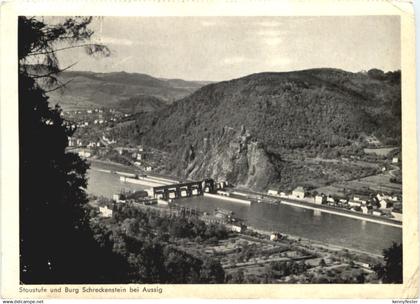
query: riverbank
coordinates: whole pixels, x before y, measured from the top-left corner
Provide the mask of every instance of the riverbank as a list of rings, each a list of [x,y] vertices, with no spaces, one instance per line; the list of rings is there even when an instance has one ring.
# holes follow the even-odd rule
[[[320,241],[299,236],[286,233],[282,233],[280,234],[290,240],[293,240],[302,244],[318,247],[328,251],[346,251],[351,252],[357,254],[361,254],[371,256],[378,258],[383,258],[383,255],[370,252],[353,248],[320,242]],[[247,230],[269,237],[274,231],[261,230],[251,226],[247,226]]]
[[[91,164],[91,170],[112,174],[116,174],[120,176],[120,181],[130,183],[137,184],[150,187],[155,187],[179,183],[180,181],[175,179],[159,175],[153,175],[142,173],[129,166],[127,166],[110,161],[98,160],[90,160]]]
[[[185,180],[175,177],[167,175],[159,174],[154,172],[152,173],[141,170],[134,166],[130,166],[119,163],[113,161],[97,159],[88,159],[91,165],[91,168],[102,169],[107,169],[105,170],[124,172],[128,174],[141,175],[146,175],[150,178],[156,180],[156,182],[161,182],[164,184],[171,184],[183,182],[187,182],[190,180]]]
[[[287,237],[287,239],[296,241],[301,244],[318,247],[328,251],[346,251],[351,252],[355,254],[359,254],[381,258],[383,257],[383,255],[374,253],[369,251],[357,249],[349,247],[331,244],[312,239],[303,237],[296,235],[285,233],[282,231],[271,231],[257,228],[250,225],[246,225],[246,230],[257,233],[265,237],[267,242],[273,242],[269,240],[271,235],[274,233],[279,233],[283,236]],[[205,193],[204,196],[212,197],[219,199],[221,195],[214,195]],[[199,211],[199,214],[204,213]],[[229,198],[228,196],[223,198]]]
[[[133,208],[138,208],[150,213],[146,216],[147,230],[140,230],[143,236],[145,231],[151,235],[160,235],[162,230],[167,234],[166,221],[155,221],[155,217],[165,217],[172,223],[185,225],[185,220],[189,221],[192,232],[184,235],[170,229],[171,233],[169,238],[158,240],[163,244],[167,244],[179,251],[200,259],[212,258],[216,256],[226,275],[226,279],[231,283],[326,283],[361,283],[359,279],[362,275],[364,283],[376,283],[377,279],[371,265],[376,265],[383,262],[383,257],[358,251],[345,249],[324,244],[322,246],[317,242],[284,234],[277,240],[270,240],[269,235],[251,227],[247,230],[230,232],[231,228],[228,224],[224,230],[221,226],[211,227],[215,223],[206,221],[200,222],[196,219],[202,219],[202,212],[193,212],[184,208],[164,207],[133,204]],[[131,217],[133,213],[121,208],[121,214],[116,217],[118,221],[106,221],[110,230],[116,230],[114,225],[124,225],[125,217]],[[289,273],[277,273],[282,265],[294,270]],[[237,273],[241,273],[242,280],[238,281]],[[120,212],[117,207],[114,212]],[[201,229],[194,229],[197,225]]]
[[[294,242],[298,245],[314,251],[321,250],[325,252],[335,253],[344,252],[359,257],[367,258],[369,257],[382,259],[384,255],[364,250],[322,242],[321,241],[303,237],[281,231],[271,231],[254,227],[248,224],[243,232],[238,233],[239,235],[250,236],[254,233],[258,234],[258,236],[252,236],[257,237],[268,244],[281,244],[282,240],[276,241],[271,241],[270,237],[272,233],[280,233],[282,236],[283,242],[286,240]],[[172,214],[179,216],[181,214],[179,210],[185,207],[179,205],[174,208],[169,208],[168,205],[147,205],[135,204],[136,207],[146,210],[153,210],[157,211],[161,214],[169,215]],[[202,216],[206,213],[205,212],[194,210],[194,214],[203,220]],[[229,230],[229,223],[224,224],[224,226]]]
[[[280,204],[307,209],[313,210],[345,217],[379,224],[400,228],[402,229],[402,222],[395,219],[388,218],[377,216],[370,214],[365,214],[341,208],[307,202],[301,200],[293,199],[283,196],[278,196],[268,195],[265,193],[258,192],[248,191],[241,189],[242,192],[234,191],[233,193],[246,197],[258,195],[261,199],[261,203],[268,203],[272,204],[274,202],[269,202],[263,199],[268,199],[276,201],[281,203]]]
[[[121,182],[137,184],[144,186],[153,188],[154,187],[164,186],[160,183],[157,183],[146,178],[133,178],[122,176],[120,176],[120,180]]]
[[[211,197],[214,198],[228,201],[238,203],[249,205],[251,204],[251,202],[250,200],[246,200],[239,198],[235,198],[235,197],[219,195],[220,194],[203,193],[203,196]]]
[[[377,216],[371,215],[358,213],[351,211],[321,205],[317,205],[301,201],[292,200],[284,199],[279,200],[282,205],[283,204],[307,209],[316,210],[327,213],[346,217],[370,222],[400,228],[402,229],[402,223],[392,219],[376,217]]]
[[[393,219],[355,212],[344,209],[336,208],[324,205],[315,205],[315,204],[302,201],[268,195],[260,192],[245,191],[241,192],[235,190],[233,193],[239,196],[258,195],[267,198],[279,200],[281,204],[318,211],[354,219],[364,221],[390,226],[402,229],[402,222]],[[96,163],[105,166],[110,165],[114,167],[114,171],[123,169],[128,172],[127,176],[131,177],[135,176],[131,173],[136,171],[133,168],[110,161],[96,160],[91,160],[92,164]],[[158,184],[164,185],[171,181],[179,182],[179,180],[173,178],[151,175],[147,178],[151,180],[145,181],[144,186],[158,186]],[[214,197],[222,200],[250,204],[252,202],[248,199],[243,199],[239,197],[226,197],[219,195],[214,195]],[[137,180],[127,180],[127,182],[133,182],[139,184],[143,183]],[[116,173],[120,173],[120,171]]]
[[[91,168],[104,169],[112,171],[124,171],[128,173],[135,173],[139,171],[135,168],[131,166],[124,165],[116,162],[106,160],[94,159],[90,159],[86,160],[91,164]]]
[[[179,204],[189,208],[200,210],[206,212],[213,212],[216,207],[233,211],[237,217],[245,220],[248,225],[264,230],[275,231],[318,241],[375,253],[380,254],[384,248],[388,247],[394,242],[400,243],[402,240],[400,228],[380,224],[324,212],[315,213],[315,211],[279,203],[256,203],[248,204],[236,203],[221,199],[201,196],[180,199]],[[108,166],[102,161],[99,169],[92,164],[89,174],[90,178],[88,182],[88,193],[98,196],[103,196],[111,198],[113,194],[123,191],[131,191],[146,190],[148,187],[132,183],[124,183],[119,180],[119,175],[106,173],[101,170],[130,172],[119,166]]]

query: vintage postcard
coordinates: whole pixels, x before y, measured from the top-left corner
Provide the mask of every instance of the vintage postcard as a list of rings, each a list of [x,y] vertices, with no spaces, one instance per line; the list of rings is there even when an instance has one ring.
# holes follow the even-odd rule
[[[1,296],[8,299],[87,298],[414,298],[418,297],[418,217],[414,29],[412,3],[400,1],[167,1],[86,1],[12,1],[1,4]]]

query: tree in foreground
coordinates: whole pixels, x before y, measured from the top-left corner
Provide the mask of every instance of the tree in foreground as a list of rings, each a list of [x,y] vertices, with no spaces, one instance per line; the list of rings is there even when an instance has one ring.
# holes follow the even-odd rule
[[[70,48],[84,47],[89,55],[99,54],[108,55],[109,51],[105,46],[87,43],[93,33],[88,27],[92,18],[67,18],[61,23],[50,26],[35,18],[20,17],[18,26],[19,86],[20,194],[20,279],[23,284],[104,283],[219,283],[224,282],[224,272],[219,263],[214,261],[203,261],[186,253],[164,245],[150,233],[135,238],[127,234],[135,235],[138,230],[139,218],[147,219],[146,214],[142,214],[132,209],[127,210],[134,218],[119,222],[118,217],[114,217],[117,226],[114,233],[103,227],[89,222],[89,212],[85,205],[88,201],[85,192],[87,184],[86,175],[88,164],[75,154],[66,152],[69,137],[75,131],[61,116],[61,109],[57,106],[51,108],[46,94],[51,90],[60,89],[64,84],[60,83],[59,73],[63,71],[59,66],[57,52]],[[183,238],[187,233],[183,225],[175,229]],[[129,227],[123,234],[120,226]]]
[[[385,265],[379,264],[375,265],[373,269],[374,269],[379,279],[384,283],[403,283],[403,274],[402,251],[402,244],[397,244],[393,242],[392,246],[388,248],[383,250]]]
[[[20,199],[20,279],[22,283],[53,283],[124,282],[124,261],[110,251],[98,246],[92,237],[89,227],[87,210],[83,207],[87,201],[85,191],[87,184],[85,176],[88,165],[75,154],[65,152],[69,137],[75,131],[61,118],[61,110],[58,106],[50,107],[46,93],[62,86],[58,77],[60,69],[56,53],[61,50],[73,47],[84,47],[88,54],[110,54],[106,47],[87,43],[93,32],[87,28],[92,18],[67,18],[61,23],[50,26],[35,18],[19,17],[18,26],[19,88]]]

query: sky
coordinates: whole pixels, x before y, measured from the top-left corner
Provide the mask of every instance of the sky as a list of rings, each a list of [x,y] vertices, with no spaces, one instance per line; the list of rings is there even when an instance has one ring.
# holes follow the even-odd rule
[[[92,41],[106,44],[111,49],[111,57],[88,57],[81,48],[60,52],[59,57],[62,67],[78,62],[72,69],[99,72],[117,72],[122,71],[148,74],[157,77],[196,80],[219,81],[242,77],[249,74],[270,71],[287,71],[326,67],[340,69],[355,72],[377,68],[387,71],[400,69],[400,20],[398,16],[341,16],[337,17],[96,17],[90,27],[95,31]]]

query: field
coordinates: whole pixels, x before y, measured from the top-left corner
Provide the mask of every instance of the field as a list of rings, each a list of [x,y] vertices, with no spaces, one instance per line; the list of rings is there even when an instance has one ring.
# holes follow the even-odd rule
[[[381,156],[386,156],[392,151],[396,149],[398,149],[398,147],[389,147],[387,148],[365,148],[364,151],[367,154],[375,154]]]
[[[402,193],[402,185],[400,184],[390,182],[391,175],[388,173],[380,173],[380,174],[369,176],[363,178],[347,181],[334,183],[328,186],[317,188],[316,191],[323,193],[327,195],[338,196],[345,196],[351,193],[360,193],[358,194],[380,192],[391,193],[399,195],[403,194]]]
[[[292,282],[309,283],[336,282],[345,282],[362,278],[368,280],[374,280],[374,274],[370,269],[361,267],[362,263],[374,263],[379,261],[380,257],[374,257],[361,253],[350,252],[344,249],[319,245],[310,241],[298,240],[291,238],[285,238],[279,241],[270,241],[261,235],[255,236],[240,234],[232,234],[229,238],[212,244],[189,241],[181,241],[176,247],[195,256],[207,255],[219,260],[228,278],[234,283],[288,283]]]

